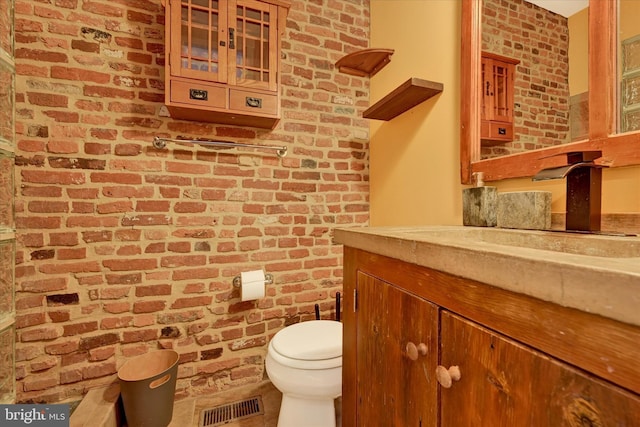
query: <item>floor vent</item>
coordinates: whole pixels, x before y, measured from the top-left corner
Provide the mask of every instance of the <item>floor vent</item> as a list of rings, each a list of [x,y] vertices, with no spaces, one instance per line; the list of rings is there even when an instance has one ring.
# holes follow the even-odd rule
[[[215,407],[210,409],[206,409],[201,412],[200,427],[207,427],[220,426],[228,423],[234,421],[255,416],[264,414],[263,404],[260,397],[253,397],[244,400]]]

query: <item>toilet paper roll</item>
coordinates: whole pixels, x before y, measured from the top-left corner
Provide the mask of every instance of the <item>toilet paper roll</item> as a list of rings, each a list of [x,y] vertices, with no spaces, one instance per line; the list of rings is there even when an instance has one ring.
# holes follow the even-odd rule
[[[265,296],[265,275],[263,270],[253,270],[255,271],[241,272],[241,300],[246,301],[260,299]]]

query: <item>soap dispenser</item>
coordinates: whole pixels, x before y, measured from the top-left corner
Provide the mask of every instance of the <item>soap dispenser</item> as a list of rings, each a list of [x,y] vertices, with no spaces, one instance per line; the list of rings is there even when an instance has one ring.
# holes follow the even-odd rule
[[[482,172],[477,172],[472,175],[475,177],[475,187],[467,188],[463,189],[463,224],[466,226],[472,226],[493,227],[497,225],[497,187],[485,186]]]

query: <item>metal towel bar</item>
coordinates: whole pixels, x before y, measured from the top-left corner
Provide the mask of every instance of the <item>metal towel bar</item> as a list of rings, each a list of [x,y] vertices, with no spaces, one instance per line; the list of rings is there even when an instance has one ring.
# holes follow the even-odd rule
[[[275,150],[278,157],[281,158],[287,154],[287,146],[277,146],[263,145],[239,143],[230,141],[201,140],[197,139],[181,139],[163,138],[156,136],[153,141],[153,146],[158,149],[165,149],[167,142],[188,143],[201,145],[228,148],[249,148],[260,149]]]

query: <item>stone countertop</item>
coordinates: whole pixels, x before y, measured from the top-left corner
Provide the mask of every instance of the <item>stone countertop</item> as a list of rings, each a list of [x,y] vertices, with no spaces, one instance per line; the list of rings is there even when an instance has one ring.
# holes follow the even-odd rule
[[[634,325],[640,326],[640,238],[636,236],[612,236],[546,231],[516,230],[480,227],[444,226],[425,226],[421,227],[367,227],[334,230],[334,241],[344,245],[489,284],[497,287]]]

